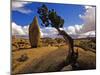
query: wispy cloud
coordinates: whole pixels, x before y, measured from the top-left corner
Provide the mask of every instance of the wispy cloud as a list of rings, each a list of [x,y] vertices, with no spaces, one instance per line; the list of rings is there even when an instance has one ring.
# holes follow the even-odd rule
[[[13,11],[17,11],[22,13],[27,14],[32,12],[32,10],[28,9],[25,8],[25,5],[31,3],[29,2],[22,2],[12,1],[12,9]]]

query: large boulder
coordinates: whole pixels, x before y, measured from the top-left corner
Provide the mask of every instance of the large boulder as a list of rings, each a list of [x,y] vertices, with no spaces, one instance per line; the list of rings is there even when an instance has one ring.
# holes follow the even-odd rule
[[[32,48],[35,48],[39,46],[40,44],[40,30],[38,22],[38,18],[35,16],[32,22],[29,27],[29,37],[30,43]]]

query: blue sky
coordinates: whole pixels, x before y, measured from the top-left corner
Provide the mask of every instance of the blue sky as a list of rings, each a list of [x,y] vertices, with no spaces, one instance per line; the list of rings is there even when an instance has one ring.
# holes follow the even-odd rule
[[[83,20],[79,17],[79,14],[84,14],[85,10],[83,5],[79,5],[65,4],[61,4],[49,3],[45,3],[49,9],[55,9],[55,10],[58,14],[59,15],[63,18],[65,22],[64,25],[65,26],[73,25],[78,24],[83,24]],[[16,24],[24,26],[25,25],[27,25],[31,23],[35,15],[39,16],[38,15],[37,12],[37,8],[41,6],[43,3],[38,2],[40,3],[36,2],[31,2],[33,3],[26,4],[23,8],[27,10],[27,9],[30,10],[31,10],[31,12],[27,14],[19,12],[20,11],[13,11],[12,9],[12,21],[15,22],[16,22]],[[39,21],[40,24],[41,22],[41,21],[38,17]]]
[[[45,4],[48,8],[49,9],[54,9],[60,17],[61,16],[64,20],[64,27],[63,27],[66,32],[71,35],[77,35],[75,36],[82,35],[83,38],[83,35],[91,35],[95,36],[95,29],[96,25],[95,16],[95,11],[96,7],[94,6],[82,5],[66,4],[49,3],[44,3]],[[37,15],[38,19],[39,25],[41,25],[41,20],[40,20],[38,16],[40,16],[37,13],[37,8],[41,6],[43,3],[42,1],[42,3],[40,2],[24,2],[12,1],[12,12],[11,10],[12,14],[11,16],[12,18],[12,33],[15,34],[28,35],[28,28],[32,21],[35,15],[36,17]],[[57,32],[54,28],[50,27],[47,28],[40,26],[41,34],[42,32],[43,36],[47,35],[46,36],[50,35],[48,36],[53,36],[57,34]]]

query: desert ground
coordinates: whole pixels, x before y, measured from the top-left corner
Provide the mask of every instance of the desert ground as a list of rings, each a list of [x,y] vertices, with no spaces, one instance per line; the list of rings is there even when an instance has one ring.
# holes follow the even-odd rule
[[[75,45],[74,50],[78,49],[79,55],[77,61],[78,61],[77,63],[78,67],[77,69],[73,69],[70,65],[71,64],[67,64],[66,60],[68,55],[68,45],[64,43],[64,39],[63,42],[61,41],[59,41],[55,43],[54,40],[50,40],[50,39],[49,37],[49,43],[47,43],[48,41],[43,41],[43,40],[41,41],[46,43],[45,44],[43,44],[39,47],[35,48],[31,48],[28,40],[26,39],[21,38],[17,38],[13,37],[12,42],[12,74],[20,74],[27,73],[25,74],[32,73],[37,73],[48,72],[65,71],[83,70],[94,69],[96,68],[96,53],[95,40],[90,41],[90,39],[82,39],[76,40],[74,41]],[[89,47],[88,45],[87,47],[86,43],[88,44],[90,43]],[[48,39],[47,37],[46,39]],[[85,46],[86,44],[86,48]],[[54,42],[51,42],[52,41]],[[85,43],[82,43],[83,42]]]

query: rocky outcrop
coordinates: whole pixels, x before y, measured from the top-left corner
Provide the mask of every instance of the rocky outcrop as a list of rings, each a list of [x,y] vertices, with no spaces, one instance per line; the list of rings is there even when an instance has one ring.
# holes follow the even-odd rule
[[[40,42],[40,30],[38,22],[38,18],[35,16],[32,22],[29,27],[29,37],[30,43],[32,48],[35,48],[39,46]]]

